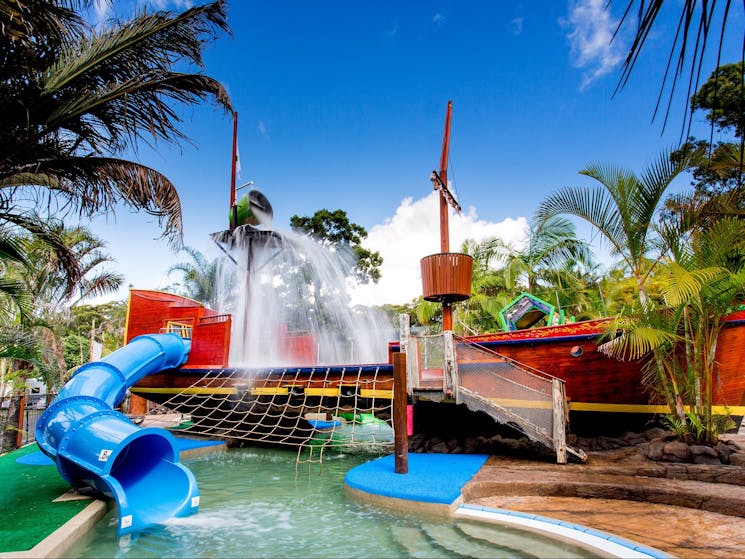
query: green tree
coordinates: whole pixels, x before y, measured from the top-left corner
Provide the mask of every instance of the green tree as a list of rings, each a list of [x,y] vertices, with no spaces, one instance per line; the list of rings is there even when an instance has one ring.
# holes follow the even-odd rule
[[[468,327],[480,331],[492,331],[501,327],[499,312],[521,292],[527,291],[544,298],[560,297],[559,305],[570,302],[580,306],[579,292],[584,289],[584,271],[592,267],[592,255],[587,244],[576,237],[574,225],[564,217],[553,217],[544,221],[531,223],[519,247],[512,246],[497,238],[488,238],[478,243],[469,239],[461,246],[461,251],[472,256],[474,263],[471,299],[458,306],[461,319],[465,321]]]
[[[622,318],[618,325],[625,333],[606,344],[605,349],[614,355],[634,359],[646,359],[644,382],[670,406],[669,422],[680,438],[690,443],[715,444],[720,431],[727,426],[724,418],[712,414],[712,400],[715,388],[715,353],[718,336],[723,324],[723,318],[731,309],[731,305],[745,297],[745,266],[733,267],[728,252],[745,234],[737,220],[725,219],[708,228],[691,228],[689,220],[681,219],[676,235],[670,230],[666,238],[675,242],[670,248],[671,257],[661,265],[656,275],[662,287],[662,300],[639,309],[637,313]]]
[[[720,130],[733,133],[738,142],[718,142],[714,144],[707,140],[691,139],[672,155],[677,158],[689,156],[689,168],[693,177],[693,192],[672,196],[666,200],[666,210],[662,218],[676,220],[684,216],[690,225],[703,229],[715,226],[720,220],[732,218],[742,221],[745,217],[745,170],[743,157],[745,149],[743,133],[745,129],[745,92],[742,74],[743,61],[735,64],[726,64],[716,69],[708,80],[691,98],[692,109],[705,111],[707,119]],[[739,262],[745,262],[745,243],[740,242],[730,253],[730,258],[739,258]]]
[[[69,210],[88,217],[113,210],[119,202],[154,215],[165,225],[164,235],[175,241],[181,238],[181,205],[174,185],[158,171],[117,156],[145,141],[177,143],[184,138],[176,105],[191,105],[210,97],[227,110],[231,109],[227,93],[217,81],[204,75],[182,71],[190,64],[201,67],[203,47],[221,32],[228,30],[224,0],[175,13],[163,11],[144,12],[128,21],[112,21],[99,28],[92,27],[77,10],[91,5],[93,0],[7,0],[0,11],[0,145],[4,145],[0,165],[0,223],[29,228],[26,218],[29,208],[40,207],[56,215]]]
[[[103,354],[105,355],[123,346],[124,342],[127,305],[126,301],[111,301],[95,305],[75,305],[70,308],[70,319],[65,325],[64,336],[80,336],[86,339],[89,348],[91,336],[103,342]],[[89,349],[87,349],[84,356],[85,360],[75,364],[75,367],[88,361]]]
[[[636,287],[643,305],[647,299],[646,282],[656,263],[662,256],[665,249],[655,245],[653,223],[664,194],[672,182],[687,166],[687,159],[671,160],[670,153],[665,151],[638,175],[632,171],[613,165],[592,164],[579,173],[595,180],[600,184],[594,188],[566,187],[551,194],[541,202],[536,212],[536,219],[540,223],[561,214],[573,215],[590,223],[610,245],[612,256],[620,257],[636,282]],[[656,249],[657,254],[650,254]]]
[[[83,226],[67,227],[57,220],[49,227],[65,246],[68,253],[73,257],[80,272],[78,277],[72,278],[68,275],[55,250],[43,239],[32,237],[27,244],[27,257],[31,265],[31,270],[22,273],[23,280],[34,296],[36,314],[42,317],[61,310],[62,306],[74,305],[84,299],[110,294],[118,290],[124,279],[122,275],[107,269],[106,266],[115,260],[105,252],[106,243]]]
[[[123,279],[121,275],[102,268],[113,261],[104,250],[105,244],[82,226],[67,228],[60,222],[54,222],[49,228],[64,245],[67,252],[74,258],[81,273],[73,282],[58,258],[58,253],[43,239],[31,237],[26,240],[26,255],[29,265],[17,268],[7,275],[19,278],[30,296],[32,312],[32,317],[28,322],[16,327],[26,329],[37,338],[40,348],[39,363],[43,363],[45,367],[28,370],[27,377],[42,377],[50,392],[57,388],[66,377],[69,370],[65,363],[64,341],[65,329],[69,314],[69,307],[83,298],[108,294],[117,290]]]
[[[691,98],[691,109],[707,111],[706,119],[716,126],[719,130],[734,129],[734,133],[737,138],[743,138],[745,134],[745,97],[743,91],[743,80],[745,60],[740,62],[721,65],[714,70],[709,78]]]
[[[180,284],[171,288],[181,294],[214,308],[216,304],[215,298],[216,294],[215,286],[218,261],[215,259],[210,261],[199,251],[191,247],[186,246],[179,249],[191,257],[191,262],[180,262],[170,267],[168,273],[178,272],[183,276]]]
[[[382,263],[382,258],[378,252],[374,252],[364,248],[361,243],[367,236],[367,231],[361,226],[349,220],[345,211],[338,209],[332,212],[323,208],[310,217],[293,215],[290,220],[290,225],[293,231],[310,236],[323,244],[333,247],[337,250],[350,250],[355,258],[354,278],[359,282],[365,284],[371,281],[375,283],[380,279],[380,267]]]

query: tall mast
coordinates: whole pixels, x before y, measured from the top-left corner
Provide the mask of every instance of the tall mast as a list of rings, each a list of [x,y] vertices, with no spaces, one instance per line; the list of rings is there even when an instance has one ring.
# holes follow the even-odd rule
[[[232,147],[231,170],[230,197],[230,211],[232,216],[232,220],[229,220],[229,229],[232,231],[237,224],[236,186],[237,160],[237,139],[238,117],[238,113],[233,110],[233,128]]]
[[[449,242],[449,221],[448,200],[445,193],[448,184],[447,173],[450,133],[450,128],[452,109],[452,100],[448,101],[445,124],[439,175],[440,188],[439,189],[440,196],[439,200],[440,216],[440,236],[441,252],[446,253],[450,251]]]
[[[238,117],[238,113],[234,111],[233,114],[233,127],[232,148],[231,171],[230,198],[230,204],[231,208],[235,205],[236,197],[236,179],[237,157],[237,137]]]
[[[439,172],[433,170],[430,178],[433,184],[434,189],[439,191],[439,206],[441,253],[423,257],[420,262],[422,278],[424,300],[442,303],[442,331],[452,331],[452,303],[469,299],[471,290],[472,257],[466,254],[450,252],[448,215],[450,206],[460,214],[461,208],[447,186],[447,169],[452,108],[452,101],[448,101],[442,152]]]

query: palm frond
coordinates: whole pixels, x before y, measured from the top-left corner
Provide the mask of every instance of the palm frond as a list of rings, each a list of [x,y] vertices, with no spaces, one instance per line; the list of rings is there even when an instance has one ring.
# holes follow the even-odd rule
[[[226,16],[226,6],[224,0],[220,1],[195,7],[178,14],[162,11],[150,14],[144,14],[126,23],[104,31],[102,35],[92,37],[90,41],[62,54],[57,63],[50,68],[45,90],[50,93],[72,84],[76,79],[103,68],[110,73],[129,68],[161,67],[164,60],[172,61],[181,59],[202,66],[201,50],[205,42],[215,37],[218,30],[229,31]]]
[[[698,0],[684,0],[679,6],[680,14],[668,57],[654,110],[654,119],[662,109],[664,113],[663,130],[666,125],[679,80],[685,84],[687,71],[687,79],[685,105],[697,89],[704,62],[704,55],[713,36],[718,65],[728,27],[728,18],[733,0],[699,2]],[[625,87],[636,64],[643,48],[651,34],[663,5],[664,0],[628,0],[625,12],[619,23],[615,36],[630,19],[630,14],[634,13],[633,6],[637,6],[634,38],[622,65],[620,78],[616,88],[616,92]],[[681,137],[685,137],[684,132],[691,120],[691,112],[687,111],[681,127]],[[667,100],[663,105],[663,99],[667,91]]]
[[[578,188],[566,187],[551,194],[542,201],[535,214],[536,221],[539,223],[560,214],[568,214],[582,218],[601,231],[610,244],[614,254],[623,254],[624,247],[622,237],[619,233],[623,231],[623,225],[618,212],[613,203],[613,199],[604,188]]]
[[[667,303],[674,307],[691,303],[693,299],[700,299],[703,289],[717,281],[726,277],[730,273],[724,268],[716,267],[688,270],[676,263],[671,263],[665,270],[667,277],[663,291],[663,295]]]
[[[44,219],[33,213],[11,213],[2,214],[2,218],[7,222],[17,226],[27,231],[39,239],[53,250],[60,265],[64,270],[70,281],[74,283],[79,280],[82,274],[78,260],[73,252],[68,248],[60,234],[60,230],[55,220]]]
[[[56,178],[53,184],[50,180],[47,186],[70,203],[77,205],[81,213],[89,217],[103,211],[113,211],[120,200],[135,209],[143,211],[158,218],[161,225],[165,224],[163,236],[175,244],[179,244],[182,231],[182,218],[180,200],[175,186],[161,173],[143,165],[122,159],[99,157],[71,157],[63,159],[44,161],[36,166],[42,171],[40,176],[51,176]]]

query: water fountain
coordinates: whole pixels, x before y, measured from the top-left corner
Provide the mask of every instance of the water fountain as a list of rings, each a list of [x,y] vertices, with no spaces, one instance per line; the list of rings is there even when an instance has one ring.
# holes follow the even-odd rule
[[[392,324],[382,312],[370,308],[352,307],[348,292],[355,263],[354,253],[350,247],[328,246],[313,238],[290,231],[283,231],[273,226],[271,205],[262,194],[254,189],[235,206],[248,207],[248,211],[236,212],[235,227],[212,236],[222,250],[218,265],[216,298],[219,312],[232,314],[233,319],[230,356],[230,365],[245,367],[265,367],[386,362],[387,342],[394,339],[395,334]]]

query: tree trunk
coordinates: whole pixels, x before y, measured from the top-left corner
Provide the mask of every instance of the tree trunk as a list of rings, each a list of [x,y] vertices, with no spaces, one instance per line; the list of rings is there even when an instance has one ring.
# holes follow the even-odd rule
[[[6,420],[2,423],[3,431],[0,440],[0,452],[7,452],[17,448],[17,438],[18,432],[17,430],[20,418],[20,396],[15,395],[7,399],[9,406],[7,410]]]

